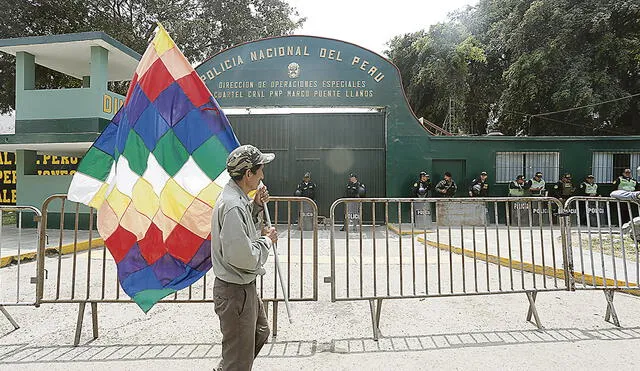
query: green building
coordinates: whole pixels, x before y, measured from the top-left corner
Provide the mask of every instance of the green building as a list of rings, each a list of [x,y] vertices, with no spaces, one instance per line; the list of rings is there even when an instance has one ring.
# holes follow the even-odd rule
[[[131,49],[102,32],[87,32],[82,33],[48,36],[17,38],[0,40],[0,51],[16,56],[16,86],[15,135],[0,135],[0,151],[15,152],[17,204],[41,207],[45,199],[53,193],[66,193],[71,180],[72,175],[38,175],[36,158],[38,153],[53,156],[82,156],[124,103],[124,96],[108,91],[107,82],[129,80],[133,74],[141,56]],[[56,89],[36,89],[36,64],[81,80],[82,88]]]
[[[228,116],[241,143],[250,143],[277,155],[277,160],[268,167],[266,182],[274,195],[292,195],[304,172],[310,171],[319,188],[317,199],[321,215],[328,215],[331,203],[343,195],[348,175],[354,171],[367,187],[369,197],[408,197],[411,186],[420,171],[427,171],[435,183],[449,170],[459,186],[458,196],[465,197],[469,183],[481,171],[489,172],[490,194],[496,196],[507,195],[507,183],[520,173],[529,178],[537,171],[542,171],[547,182],[557,182],[561,173],[570,172],[577,184],[588,174],[593,173],[605,192],[611,190],[609,185],[624,167],[640,167],[640,137],[581,137],[435,136],[415,117],[406,100],[397,68],[384,57],[348,42],[309,36],[284,36],[245,43],[228,49],[203,62],[196,70]],[[66,192],[71,176],[46,177],[34,175],[31,163],[36,153],[75,155],[83,153],[122,104],[124,98],[107,90],[107,82],[131,79],[140,56],[103,32],[0,40],[0,51],[16,55],[16,135],[0,135],[0,151],[17,152],[17,204],[40,206],[49,194]],[[34,90],[35,63],[83,80],[83,89]]]

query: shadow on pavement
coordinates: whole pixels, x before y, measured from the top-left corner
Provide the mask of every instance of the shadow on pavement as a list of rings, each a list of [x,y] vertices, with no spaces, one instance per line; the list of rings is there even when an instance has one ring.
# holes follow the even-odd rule
[[[556,329],[474,332],[408,336],[381,337],[377,342],[369,338],[334,339],[329,343],[317,343],[313,341],[291,341],[266,343],[259,357],[272,358],[291,358],[310,357],[320,352],[342,353],[349,354],[391,352],[408,352],[471,347],[484,347],[544,343],[575,342],[599,340],[604,341],[640,339],[640,327],[633,328],[589,329],[568,328]],[[186,344],[110,345],[95,345],[87,344],[76,347],[67,345],[59,346],[30,346],[26,344],[4,344],[0,351],[0,364],[20,364],[96,362],[154,360],[207,359],[219,359],[221,352],[221,344],[187,343]]]
[[[458,333],[415,336],[404,336],[382,337],[377,342],[370,338],[338,339],[333,340],[329,348],[330,352],[354,354],[358,353],[424,351],[428,350],[513,345],[541,343],[572,342],[595,340],[617,340],[640,339],[640,327],[619,329],[617,328],[588,330],[575,328],[532,330],[497,331]]]
[[[29,346],[25,344],[3,344],[0,351],[0,364],[58,363],[126,361],[154,360],[205,359],[219,359],[221,352],[221,344],[189,343],[183,344],[111,345],[83,345],[75,347],[69,345],[55,346]],[[313,356],[316,352],[316,341],[293,341],[279,342],[266,343],[261,352],[259,357],[276,358],[285,358],[308,357]]]

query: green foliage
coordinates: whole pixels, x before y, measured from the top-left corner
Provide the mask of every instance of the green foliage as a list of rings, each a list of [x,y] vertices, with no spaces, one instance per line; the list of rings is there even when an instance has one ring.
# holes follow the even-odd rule
[[[543,135],[583,135],[640,134],[640,98],[620,99],[640,92],[640,3],[635,0],[481,0],[477,5],[452,14],[448,22],[432,26],[429,30],[397,37],[390,41],[388,55],[399,67],[411,105],[419,116],[441,123],[448,119],[450,99],[455,112],[453,129],[474,134],[483,134],[489,129],[496,129],[508,134]],[[566,109],[585,107],[575,110]]]
[[[34,36],[91,31],[103,31],[141,54],[145,51],[157,21],[161,22],[174,39],[190,62],[197,63],[230,46],[260,38],[290,34],[306,20],[300,17],[296,10],[282,0],[73,0],[0,0],[0,9],[4,9],[0,21],[0,34],[4,38]],[[0,52],[0,113],[11,111],[15,106],[15,59],[10,56]],[[80,87],[82,81],[39,67],[36,73],[36,88]],[[127,83],[114,84],[111,88],[121,93],[126,92]]]

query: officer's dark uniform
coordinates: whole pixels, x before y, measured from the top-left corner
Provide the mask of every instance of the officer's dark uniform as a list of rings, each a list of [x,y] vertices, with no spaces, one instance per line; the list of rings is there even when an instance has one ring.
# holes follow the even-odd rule
[[[475,179],[474,178],[469,188],[469,195],[473,197],[486,197],[488,196],[488,192],[489,186],[487,182],[480,177],[479,177]],[[486,175],[485,171],[480,175]]]
[[[345,193],[345,198],[362,198],[366,197],[366,189],[365,185],[357,180],[357,176],[354,174],[350,174],[350,177],[356,178],[356,182],[349,181],[346,186]],[[347,212],[347,220],[345,220],[345,225],[349,224],[355,226],[356,221],[359,217],[359,210],[360,204],[353,202],[346,202]],[[346,230],[344,224],[341,230],[342,231]]]
[[[356,198],[360,197],[362,198],[366,197],[366,189],[364,184],[358,181],[354,182],[356,183],[349,182],[346,187],[345,197],[350,198]]]
[[[303,182],[299,183],[295,192],[295,195],[299,197],[307,197],[315,201],[316,184],[310,181],[308,182]]]
[[[563,201],[573,196],[575,192],[575,188],[572,183],[570,174],[564,174],[563,178],[568,180],[566,183],[561,180],[555,183],[551,190],[550,195]]]
[[[413,184],[412,193],[413,197],[425,198],[430,197],[432,186],[430,179],[423,181],[420,179],[424,176],[429,176],[424,172],[420,172],[419,178],[417,182]]]
[[[441,197],[453,197],[455,194],[457,189],[457,185],[456,185],[454,180],[450,177],[450,182],[447,182],[446,178],[440,181],[439,181],[435,188],[439,191],[438,194]],[[443,189],[446,192],[442,193]]]

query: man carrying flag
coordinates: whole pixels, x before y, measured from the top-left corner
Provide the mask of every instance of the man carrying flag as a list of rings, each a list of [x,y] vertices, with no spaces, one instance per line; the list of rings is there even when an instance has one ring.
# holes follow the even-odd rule
[[[272,161],[276,155],[269,153],[262,154],[255,146],[243,145],[231,152],[227,160],[226,168],[231,178],[216,201],[213,211],[211,226],[212,248],[212,264],[215,275],[214,292],[215,311],[219,317],[222,336],[222,360],[217,369],[250,370],[254,359],[268,338],[270,332],[263,304],[257,293],[256,286],[256,276],[266,274],[263,266],[267,260],[271,246],[277,242],[277,234],[275,228],[263,228],[258,216],[264,209],[269,197],[266,187],[260,185],[264,175],[263,171],[264,165]],[[252,201],[248,196],[249,192],[257,190]]]

